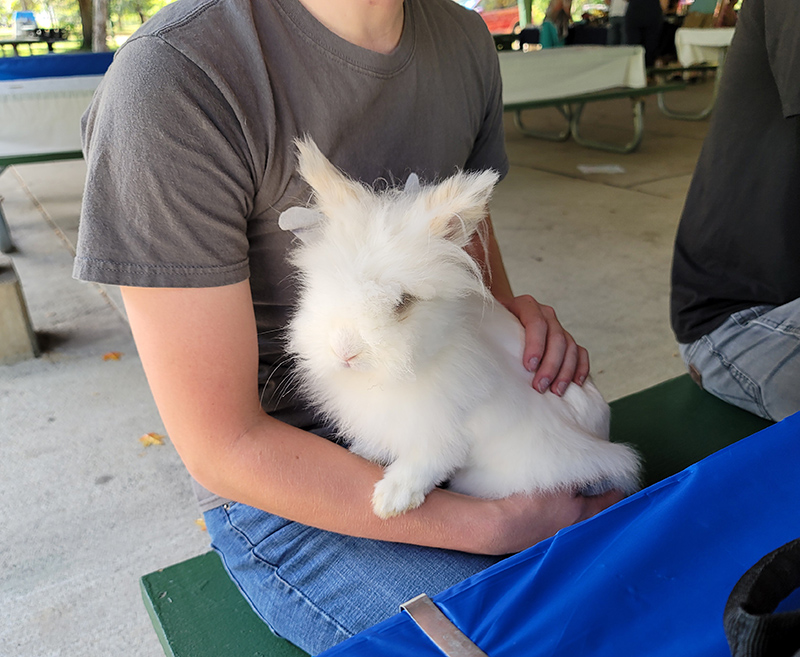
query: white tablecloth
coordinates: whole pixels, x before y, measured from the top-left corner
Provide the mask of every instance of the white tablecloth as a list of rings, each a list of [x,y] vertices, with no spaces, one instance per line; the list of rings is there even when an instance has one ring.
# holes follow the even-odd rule
[[[103,76],[85,76],[25,79],[0,82],[0,156],[37,155],[81,150],[80,120]]]
[[[735,28],[679,28],[675,35],[675,43],[679,61],[682,66],[690,66],[702,63],[718,65],[729,47],[734,34]]]
[[[572,46],[561,48],[547,49],[528,52],[498,52],[503,83],[503,101],[505,105],[560,98],[617,87],[646,87],[646,77],[643,48],[639,46]]]

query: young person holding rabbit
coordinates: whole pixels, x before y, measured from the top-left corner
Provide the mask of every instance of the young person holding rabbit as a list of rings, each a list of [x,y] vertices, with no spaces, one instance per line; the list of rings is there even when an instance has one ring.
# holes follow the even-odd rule
[[[295,138],[308,134],[337,167],[366,184],[401,184],[413,172],[424,182],[445,178],[457,170],[506,172],[499,73],[493,42],[479,16],[445,0],[177,0],[153,18],[119,50],[83,121],[88,172],[75,272],[77,278],[119,285],[147,377],[168,433],[195,482],[213,544],[248,600],[274,631],[314,654],[395,613],[398,604],[423,591],[432,595],[491,564],[605,508],[621,497],[616,491],[594,498],[565,493],[486,500],[435,488],[420,507],[386,520],[375,516],[369,500],[383,469],[333,442],[292,388],[283,340],[295,293],[287,256],[293,238],[278,227],[279,214],[309,201],[309,188],[296,172]],[[488,253],[492,293],[518,317],[526,330],[524,362],[541,394],[563,395],[569,384],[581,385],[590,371],[587,356],[558,322],[552,309],[527,296],[513,297],[487,215],[488,250],[474,249],[479,258]]]

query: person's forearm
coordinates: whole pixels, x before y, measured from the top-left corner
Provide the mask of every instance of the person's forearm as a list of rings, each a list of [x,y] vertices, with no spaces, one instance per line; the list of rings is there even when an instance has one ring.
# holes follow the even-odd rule
[[[383,473],[382,468],[325,439],[284,424],[265,415],[249,431],[233,441],[217,454],[202,455],[195,462],[207,464],[190,468],[194,476],[206,487],[218,494],[298,522],[331,531],[368,538],[472,552],[504,551],[496,534],[499,515],[495,502],[469,497],[438,489],[431,492],[421,507],[384,521],[374,514],[371,503],[372,489]]]
[[[366,538],[483,554],[502,555],[520,551],[554,534],[559,529],[589,517],[620,499],[621,495],[614,491],[600,497],[584,498],[566,491],[529,496],[517,495],[498,500],[476,498],[437,488],[430,492],[421,506],[393,518],[381,519],[372,512],[371,498],[373,486],[382,476],[382,468],[325,439],[282,424],[265,416],[266,420],[231,444],[214,460],[216,467],[198,474],[201,482],[217,493],[304,524],[339,533]]]

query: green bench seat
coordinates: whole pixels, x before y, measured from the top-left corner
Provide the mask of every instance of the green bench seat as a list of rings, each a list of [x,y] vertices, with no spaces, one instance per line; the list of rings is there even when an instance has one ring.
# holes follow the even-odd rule
[[[251,609],[227,575],[218,556],[211,552],[146,575],[140,581],[144,602],[167,657],[302,657],[305,653],[286,641],[275,637]],[[612,440],[636,445],[645,458],[645,480],[648,485],[663,479],[740,439],[765,428],[770,422],[718,400],[696,386],[687,374],[612,402]]]

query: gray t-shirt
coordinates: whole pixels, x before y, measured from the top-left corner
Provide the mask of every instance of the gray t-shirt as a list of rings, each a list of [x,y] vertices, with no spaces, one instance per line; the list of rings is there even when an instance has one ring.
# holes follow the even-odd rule
[[[296,0],[177,0],[152,18],[119,49],[84,119],[84,147],[88,169],[74,274],[77,278],[109,284],[150,287],[212,287],[250,280],[259,338],[261,396],[266,411],[285,422],[311,430],[315,423],[305,404],[288,391],[281,337],[295,294],[286,254],[292,239],[276,225],[280,212],[308,201],[311,192],[295,172],[293,138],[309,134],[333,163],[366,184],[400,184],[413,172],[429,182],[462,169],[507,171],[502,125],[501,79],[493,41],[480,17],[449,0],[406,0],[403,33],[398,47],[388,56],[357,47],[327,30]]]

